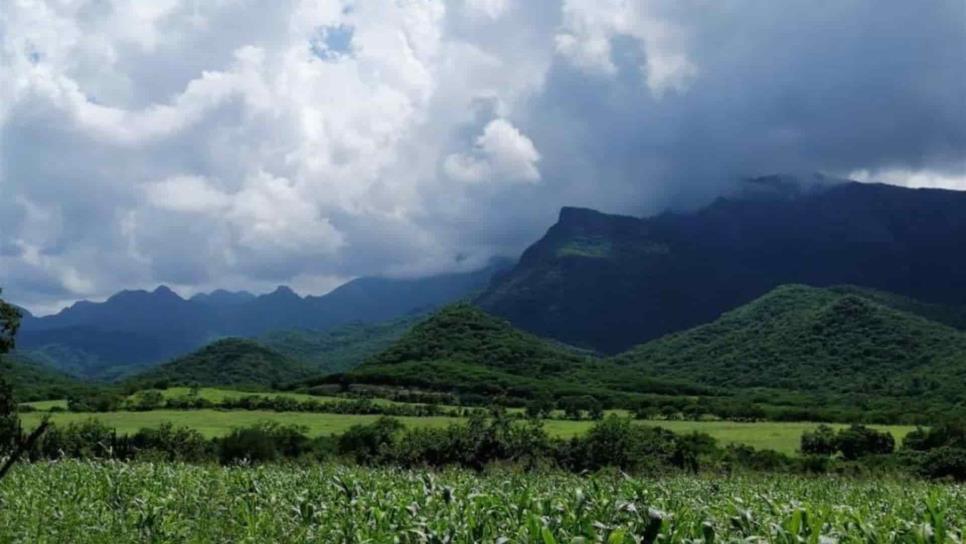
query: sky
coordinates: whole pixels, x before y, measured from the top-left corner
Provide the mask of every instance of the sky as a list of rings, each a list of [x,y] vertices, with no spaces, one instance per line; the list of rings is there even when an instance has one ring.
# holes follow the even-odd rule
[[[283,283],[304,294],[320,294],[355,276],[413,277],[478,268],[496,255],[515,256],[553,224],[561,205],[581,206],[638,216],[704,204],[744,176],[808,172],[912,186],[966,189],[966,3],[961,0],[781,0],[451,0],[263,0],[0,0],[0,283],[5,298],[38,313],[50,313],[77,299],[102,299],[119,290],[167,284],[183,295],[223,288],[263,292]]]

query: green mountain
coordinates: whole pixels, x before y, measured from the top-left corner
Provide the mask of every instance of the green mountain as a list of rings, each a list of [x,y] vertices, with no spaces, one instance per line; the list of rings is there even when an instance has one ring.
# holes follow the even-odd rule
[[[626,370],[595,358],[588,353],[542,339],[517,329],[504,320],[491,316],[473,305],[462,303],[446,307],[415,326],[389,348],[347,373],[309,381],[305,385],[325,383],[360,384],[421,388],[462,393],[529,398],[545,393],[556,396],[590,394],[604,398],[643,392],[696,393],[696,388],[641,378],[639,372]]]
[[[367,359],[391,347],[394,342],[400,338],[426,315],[420,314],[377,323],[353,323],[325,331],[316,331],[304,329],[271,332],[258,338],[259,343],[278,353],[303,363],[325,373],[343,372],[359,365]]]
[[[276,389],[285,384],[304,379],[318,373],[313,368],[269,349],[252,340],[236,338],[227,338],[208,345],[197,351],[130,378],[128,382],[133,385],[146,387],[199,385],[204,386],[236,387],[250,389]]]
[[[778,175],[748,181],[745,193],[720,199],[700,210],[641,218],[610,215],[587,209],[565,208],[545,236],[527,249],[514,269],[499,276],[476,301],[483,309],[537,335],[614,355],[641,343],[714,320],[724,312],[754,300],[780,285],[799,284],[822,286],[853,284],[908,296],[928,303],[966,307],[966,192],[824,180],[814,185]]]
[[[33,401],[65,398],[71,393],[89,390],[90,386],[70,376],[49,368],[37,362],[18,355],[2,355],[0,359],[0,373],[13,389],[15,399],[19,402],[29,402]]]
[[[824,289],[797,285],[779,287],[761,298],[726,313],[714,322],[649,342],[613,359],[620,366],[636,369],[653,379],[685,380],[731,392],[760,388],[794,392],[815,399],[823,398],[855,403],[863,399],[893,399],[907,404],[932,403],[966,406],[966,333],[904,310],[929,308],[898,297],[848,287]]]

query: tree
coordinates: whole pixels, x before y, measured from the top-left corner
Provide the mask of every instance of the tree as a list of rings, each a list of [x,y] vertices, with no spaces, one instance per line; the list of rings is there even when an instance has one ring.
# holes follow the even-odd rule
[[[17,413],[17,406],[10,386],[0,375],[0,454],[12,451],[19,441],[21,430]],[[17,308],[0,299],[0,356],[13,349],[15,336],[20,324],[20,313]]]
[[[834,454],[838,448],[836,435],[834,430],[830,427],[826,425],[821,425],[812,432],[806,432],[802,434],[800,448],[802,453],[806,454],[830,456]]]
[[[864,426],[855,424],[848,428],[840,430],[836,439],[837,447],[845,459],[852,460],[868,455],[892,453],[895,445],[894,438],[890,433],[877,431]]]

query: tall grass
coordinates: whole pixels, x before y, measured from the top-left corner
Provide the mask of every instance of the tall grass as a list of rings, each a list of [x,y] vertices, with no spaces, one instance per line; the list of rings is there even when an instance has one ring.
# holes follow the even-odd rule
[[[325,466],[220,467],[141,463],[90,463],[66,461],[20,466],[0,485],[0,542],[58,543],[197,542],[395,542],[407,543],[555,542],[961,542],[966,524],[966,487],[913,481],[881,481],[763,476],[716,478],[678,476],[646,481],[615,474],[580,476],[559,473],[527,474],[499,471],[482,475],[463,471],[428,472]]]

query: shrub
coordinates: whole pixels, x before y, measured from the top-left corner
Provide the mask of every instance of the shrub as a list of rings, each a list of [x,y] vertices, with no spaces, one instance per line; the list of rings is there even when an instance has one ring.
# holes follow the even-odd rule
[[[923,476],[930,478],[947,478],[962,482],[966,481],[966,449],[946,446],[942,446],[928,452],[922,459],[919,466],[919,473]]]
[[[403,429],[402,423],[392,417],[381,417],[371,425],[355,425],[350,428],[339,438],[338,449],[340,454],[352,456],[359,463],[371,463],[377,461],[386,450],[393,445],[395,438]]]
[[[836,437],[837,448],[846,460],[854,460],[867,455],[888,454],[893,452],[895,444],[894,439],[890,433],[877,431],[861,425],[853,425],[848,428],[840,430]]]
[[[123,458],[128,454],[126,440],[118,438],[115,430],[106,426],[98,420],[92,418],[82,422],[73,422],[64,427],[59,427],[52,424],[43,436],[34,446],[34,450],[29,454],[33,458],[59,458],[64,457],[90,459],[99,458]]]
[[[292,425],[283,425],[273,422],[263,422],[247,428],[237,428],[218,442],[219,454],[220,461],[224,464],[229,464],[241,461],[247,461],[257,463],[275,461],[284,457],[295,458],[310,452],[312,448],[312,442],[305,434],[306,428]]]
[[[191,462],[198,462],[211,458],[213,454],[212,443],[197,431],[186,427],[175,428],[170,422],[164,422],[157,429],[143,428],[131,438],[131,445],[136,450],[139,457],[150,457],[157,460]]]
[[[838,448],[836,433],[832,428],[826,425],[821,425],[813,431],[803,433],[801,437],[800,449],[803,454],[812,455],[822,455],[829,456],[834,454]]]
[[[116,393],[103,391],[95,391],[87,393],[73,394],[68,397],[68,409],[73,412],[103,412],[116,411],[121,405],[124,399]]]

